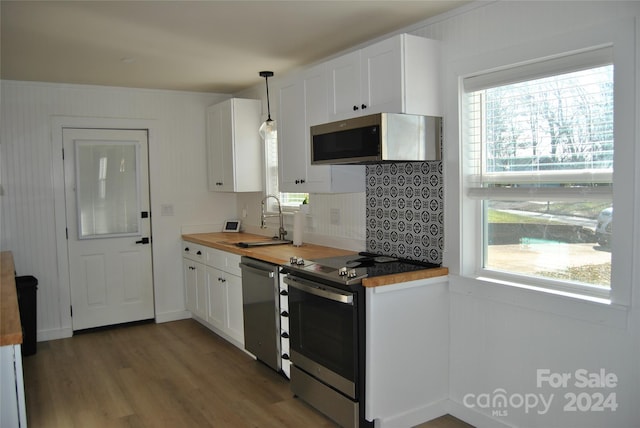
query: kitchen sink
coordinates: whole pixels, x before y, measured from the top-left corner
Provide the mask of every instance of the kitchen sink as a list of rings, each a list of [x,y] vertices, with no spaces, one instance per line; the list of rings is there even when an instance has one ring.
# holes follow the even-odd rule
[[[243,248],[260,247],[264,246],[281,245],[291,244],[293,242],[289,240],[282,240],[272,239],[270,240],[250,242],[238,242],[234,244],[237,246]]]

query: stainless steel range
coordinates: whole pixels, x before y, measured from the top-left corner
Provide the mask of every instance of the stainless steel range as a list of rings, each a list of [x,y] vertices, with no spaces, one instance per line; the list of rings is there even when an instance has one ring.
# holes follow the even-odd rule
[[[365,382],[365,292],[361,282],[364,278],[412,271],[439,266],[430,264],[365,253],[307,261],[294,257],[284,270],[287,274],[284,281],[288,286],[290,331],[291,387],[293,393],[344,427],[373,427],[373,422],[364,418]]]

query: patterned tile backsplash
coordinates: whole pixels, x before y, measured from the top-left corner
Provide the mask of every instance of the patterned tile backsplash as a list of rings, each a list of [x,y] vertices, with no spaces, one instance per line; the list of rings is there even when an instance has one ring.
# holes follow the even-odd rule
[[[442,161],[428,161],[426,162],[410,162],[375,164],[366,166],[366,248],[368,252],[434,263],[442,263],[444,244],[444,209]]]

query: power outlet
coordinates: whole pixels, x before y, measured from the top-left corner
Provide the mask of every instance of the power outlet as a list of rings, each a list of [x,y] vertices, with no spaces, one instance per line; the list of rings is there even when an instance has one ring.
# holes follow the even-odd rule
[[[340,209],[336,208],[331,208],[330,211],[330,224],[333,225],[340,225],[341,221],[341,214]]]

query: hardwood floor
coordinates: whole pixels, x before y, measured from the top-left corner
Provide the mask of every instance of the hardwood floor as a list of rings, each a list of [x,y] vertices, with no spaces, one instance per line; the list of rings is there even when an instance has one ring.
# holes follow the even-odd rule
[[[336,427],[331,421],[291,395],[287,380],[194,321],[185,320],[168,323],[136,325],[86,333],[67,339],[38,343],[37,354],[24,358],[24,374],[28,424],[32,428],[178,427]],[[471,427],[449,415],[418,426],[422,428],[466,428]]]

